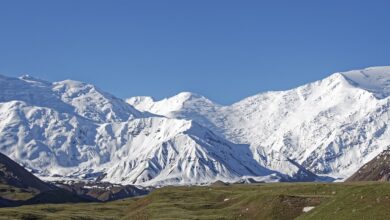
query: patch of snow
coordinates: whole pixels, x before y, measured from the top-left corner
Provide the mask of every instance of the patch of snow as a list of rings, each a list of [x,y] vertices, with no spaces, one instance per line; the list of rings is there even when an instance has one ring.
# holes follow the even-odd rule
[[[316,207],[312,206],[306,206],[308,207],[304,207],[302,211],[305,212],[305,213],[310,211],[314,209]]]

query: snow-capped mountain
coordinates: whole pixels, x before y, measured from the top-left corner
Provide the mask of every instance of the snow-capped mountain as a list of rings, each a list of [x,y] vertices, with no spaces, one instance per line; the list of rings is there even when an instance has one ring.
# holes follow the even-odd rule
[[[129,98],[127,102],[139,110],[165,116],[171,118],[193,120],[215,132],[222,137],[236,143],[248,144],[254,160],[264,167],[286,174],[295,173],[291,166],[291,161],[316,174],[329,176],[341,179],[348,177],[364,164],[380,153],[390,145],[390,132],[387,125],[390,117],[390,67],[373,67],[365,69],[333,74],[327,78],[291,90],[261,93],[228,106],[219,105],[199,95],[188,93],[181,93],[171,98],[155,101],[149,97],[137,97]]]
[[[213,182],[217,180],[234,181],[251,177],[255,177],[261,180],[274,181],[294,177],[264,167],[254,159],[248,145],[234,143],[218,136],[208,129],[191,120],[168,118],[140,112],[122,100],[104,92],[92,85],[69,80],[52,83],[26,76],[15,78],[0,76],[0,151],[32,171],[40,177],[48,180],[65,179],[97,179],[114,183],[145,185],[184,184],[197,184]],[[312,177],[309,172],[294,164],[295,175]]]
[[[390,98],[390,67],[376,67],[367,69],[334,74],[325,79],[290,90],[258,94],[229,106],[219,105],[202,96],[186,92],[167,99],[156,101],[149,97],[136,97],[123,101],[89,84],[68,80],[53,83],[27,76],[16,78],[0,76],[0,151],[46,180],[70,179],[86,179],[106,181],[114,183],[143,185],[196,184],[208,183],[219,180],[232,182],[251,178],[257,181],[301,180],[318,180],[318,175],[343,179],[347,177],[390,145],[390,134],[388,129]]]

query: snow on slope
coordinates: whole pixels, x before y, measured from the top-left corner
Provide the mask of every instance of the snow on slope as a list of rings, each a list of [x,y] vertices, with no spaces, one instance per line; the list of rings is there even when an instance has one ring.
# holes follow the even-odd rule
[[[291,168],[286,161],[290,160],[319,175],[329,175],[336,178],[346,178],[364,164],[390,145],[390,133],[386,126],[389,121],[390,92],[390,67],[374,67],[365,69],[333,74],[328,78],[287,91],[271,92],[262,93],[248,98],[229,106],[222,106],[215,104],[201,96],[195,96],[191,99],[183,99],[181,94],[155,103],[151,98],[131,98],[126,101],[134,105],[137,109],[175,118],[193,119],[204,126],[212,129],[231,141],[238,143],[249,144],[255,160],[265,167],[285,173],[292,173]],[[177,103],[173,108],[169,109],[168,103]]]
[[[92,85],[75,81],[68,80],[60,82],[52,83],[37,79],[27,75],[19,78],[6,77],[0,75],[0,102],[5,102],[13,100],[23,101],[30,105],[43,107],[54,108],[60,112],[69,113],[74,113],[91,120],[99,122],[112,121],[122,121],[127,119],[141,116],[140,112],[136,110],[131,106],[127,104],[122,100],[100,90]]]
[[[190,183],[208,183],[213,182],[217,179],[228,181],[236,180],[243,176],[264,176],[276,173],[259,165],[251,156],[248,145],[237,145],[222,139],[202,127],[196,123],[190,121],[161,118],[149,118],[141,120],[137,119],[133,121],[115,125],[113,128],[109,125],[104,127],[104,130],[109,133],[115,131],[114,136],[108,135],[103,132],[100,133],[108,139],[100,140],[109,145],[114,145],[118,141],[115,137],[119,137],[126,147],[114,150],[117,163],[111,166],[105,179],[114,182],[138,183],[149,181],[147,184],[158,184],[177,183],[181,184]]]
[[[142,115],[131,106],[124,103],[124,101],[113,96],[100,90],[94,86],[89,84],[79,82],[70,80],[64,80],[66,81],[57,82],[53,83],[53,90],[55,94],[59,96],[63,102],[68,103],[75,107],[76,113],[82,116],[98,122],[107,122],[122,121],[141,116]]]
[[[384,98],[390,95],[390,79],[389,75],[390,69],[389,67],[374,67],[372,68],[368,68],[364,70],[356,71],[351,71],[343,73],[342,74],[350,83],[356,86],[371,92],[378,98]]]
[[[248,145],[235,144],[216,135],[211,131],[192,121],[154,116],[148,113],[141,113],[125,102],[101,91],[92,85],[68,80],[60,82],[50,83],[27,76],[16,78],[0,76],[0,151],[46,179],[99,179],[115,183],[146,185],[185,184],[211,183],[217,180],[232,181],[248,177],[255,177],[270,181],[276,181],[287,176],[263,167],[254,160]]]

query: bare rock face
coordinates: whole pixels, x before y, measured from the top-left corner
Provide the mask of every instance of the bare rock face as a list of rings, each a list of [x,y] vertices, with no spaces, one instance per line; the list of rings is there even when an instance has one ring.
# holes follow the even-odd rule
[[[80,196],[72,192],[61,189],[52,184],[42,181],[27,170],[6,156],[0,153],[0,184],[1,188],[0,193],[0,207],[16,206],[25,205],[45,203],[65,203],[90,202],[96,200],[90,199],[83,195]]]
[[[112,201],[126,198],[146,195],[152,189],[148,188],[142,188],[131,185],[127,185],[113,184],[106,182],[75,182],[73,181],[61,182],[60,181],[55,183],[57,187],[61,188],[74,193],[78,195],[94,199],[101,202]]]
[[[44,182],[24,168],[3,154],[0,153],[0,207],[14,206],[45,203],[67,203],[90,202],[109,201],[137,196],[141,196],[146,194],[151,190],[148,188],[141,188],[130,185],[125,185],[113,184],[105,182],[93,182],[95,183],[69,181],[66,183],[57,182],[56,184]]]
[[[36,177],[17,163],[12,160],[3,154],[0,153],[0,184],[10,185],[19,188],[31,189],[31,188],[41,192],[51,190],[53,189],[53,186],[40,180],[40,179]]]
[[[354,181],[390,181],[390,150],[386,150],[384,151],[362,167],[355,173],[349,178],[345,181],[353,182]]]

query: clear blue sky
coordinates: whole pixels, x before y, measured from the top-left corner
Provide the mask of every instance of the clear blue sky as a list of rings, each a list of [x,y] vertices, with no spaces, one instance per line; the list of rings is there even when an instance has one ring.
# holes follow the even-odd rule
[[[322,78],[333,72],[379,65],[390,65],[390,1],[328,0],[324,1],[302,0],[269,1],[223,0],[142,0],[136,1],[114,0],[49,0],[45,1],[35,0],[0,0],[0,74],[11,76],[18,76],[25,73],[52,81],[72,79],[90,82],[121,98],[139,95],[148,95],[159,98],[173,95],[181,91],[190,91],[204,95],[220,103],[226,104],[263,91],[287,89]]]

